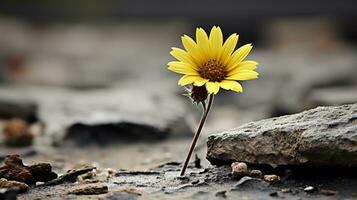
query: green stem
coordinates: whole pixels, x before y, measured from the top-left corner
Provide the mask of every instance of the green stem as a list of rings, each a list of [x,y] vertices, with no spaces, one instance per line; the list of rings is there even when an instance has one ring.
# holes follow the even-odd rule
[[[209,99],[207,107],[204,106],[203,113],[197,131],[194,136],[189,150],[188,154],[181,170],[180,176],[182,176],[184,175],[188,165],[190,159],[192,155],[193,151],[195,147],[201,132],[204,124],[211,108],[213,102],[214,96],[215,95],[211,94],[209,95]]]

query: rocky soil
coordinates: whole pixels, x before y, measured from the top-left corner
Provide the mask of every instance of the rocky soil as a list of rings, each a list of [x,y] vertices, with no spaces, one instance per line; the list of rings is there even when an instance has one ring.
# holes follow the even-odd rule
[[[265,175],[263,180],[260,176],[254,178],[249,175],[241,176],[233,175],[231,167],[227,166],[202,168],[192,163],[189,168],[187,175],[184,177],[178,177],[181,165],[177,162],[169,162],[148,170],[142,171],[114,170],[102,170],[89,167],[70,171],[61,176],[46,183],[32,186],[27,193],[18,194],[18,199],[42,199],[46,198],[57,199],[172,199],[235,199],[239,198],[250,199],[274,199],[278,198],[299,199],[334,199],[357,198],[355,188],[357,181],[357,177],[344,175],[338,172],[330,176],[320,176],[317,174],[313,177],[309,175],[287,170],[283,172],[279,172],[282,178],[277,175]],[[262,169],[264,174],[272,171]],[[2,195],[9,197],[10,193]],[[280,179],[271,179],[275,176]]]

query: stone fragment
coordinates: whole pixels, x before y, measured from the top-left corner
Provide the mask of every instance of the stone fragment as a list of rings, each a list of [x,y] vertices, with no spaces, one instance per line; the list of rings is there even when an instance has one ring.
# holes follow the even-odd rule
[[[285,165],[296,165],[322,167],[320,166],[357,167],[357,103],[340,106],[320,107],[292,115],[288,115],[249,123],[234,129],[218,134],[211,135],[208,139],[207,159],[213,164],[225,164],[234,161],[242,161],[247,163],[260,164],[267,164],[272,166]]]
[[[44,186],[54,185],[58,185],[67,182],[75,182],[77,179],[77,177],[88,172],[92,171],[97,168],[88,166],[86,167],[82,167],[84,168],[70,170],[66,173],[58,177],[57,178],[45,183]]]
[[[51,180],[57,178],[57,174],[53,172],[52,173],[52,168],[50,164],[46,163],[41,163],[29,166],[24,165],[19,155],[7,155],[5,158],[4,163],[0,168],[0,178],[4,178],[8,180],[12,180],[25,183],[28,184],[34,184],[37,182],[46,182]]]
[[[29,184],[33,184],[35,182],[33,177],[30,171],[23,163],[19,155],[7,155],[5,158],[4,163],[0,168],[0,178],[4,178],[8,180],[11,180],[25,183]]]
[[[78,176],[77,179],[78,182],[83,184],[86,183],[94,182],[98,182],[98,179],[95,177],[97,176],[95,172],[93,171],[89,171],[91,172],[88,172],[84,174]]]
[[[236,176],[240,177],[245,175],[249,172],[248,171],[246,163],[240,162],[233,162],[231,165],[232,170],[232,174],[235,176]]]
[[[102,170],[100,170],[96,169],[95,171],[96,179],[101,182],[105,182],[109,180],[109,178],[114,177],[116,175],[117,171],[114,169],[110,168],[106,168]]]
[[[262,178],[263,175],[261,171],[259,170],[251,170],[249,173],[250,176],[254,178]]]
[[[308,193],[312,193],[316,191],[318,189],[312,186],[308,186],[304,188],[304,191]]]
[[[10,120],[5,123],[3,131],[5,142],[8,146],[13,146],[17,147],[28,146],[32,144],[34,136],[31,132],[29,126],[26,121],[25,121],[21,119],[15,118]]]
[[[92,183],[88,184],[83,184],[76,186],[75,186],[68,191],[69,194],[84,195],[102,194],[108,193],[108,188],[107,184],[103,183]]]
[[[22,182],[14,181],[9,181],[4,178],[1,178],[0,181],[0,188],[2,188],[14,190],[20,192],[26,192],[29,188],[30,187],[26,184]]]
[[[32,175],[34,180],[40,182],[47,182],[56,178],[57,178],[58,175],[54,172],[52,170],[52,166],[48,163],[40,163],[29,166],[28,165],[28,169]]]
[[[268,182],[273,183],[280,182],[281,179],[280,176],[276,175],[264,175],[263,179]]]

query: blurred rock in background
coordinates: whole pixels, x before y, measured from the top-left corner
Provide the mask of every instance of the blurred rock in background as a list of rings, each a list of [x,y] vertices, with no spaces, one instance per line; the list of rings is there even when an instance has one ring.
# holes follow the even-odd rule
[[[151,88],[169,93],[182,93],[182,89],[176,85],[177,76],[168,73],[166,69],[166,63],[171,59],[168,52],[172,46],[177,46],[179,42],[179,36],[189,31],[190,24],[178,21],[147,23],[149,22],[127,22],[106,24],[100,23],[53,24],[45,26],[37,26],[24,21],[12,19],[0,19],[0,36],[2,76],[9,84],[22,85],[42,85],[72,88],[79,92],[83,90],[133,85],[137,90]],[[267,117],[293,113],[322,104],[327,105],[339,105],[357,101],[356,81],[357,67],[356,48],[340,37],[340,32],[335,21],[328,18],[316,17],[318,18],[302,18],[278,20],[273,20],[265,25],[266,31],[261,33],[262,37],[262,43],[254,42],[255,49],[250,57],[259,61],[259,71],[261,75],[258,80],[250,82],[243,82],[245,89],[244,94],[238,94],[226,93],[216,99],[218,105],[210,118],[213,123],[208,126],[211,131],[223,130],[230,127],[234,127],[242,123]],[[235,27],[238,32],[240,27]]]

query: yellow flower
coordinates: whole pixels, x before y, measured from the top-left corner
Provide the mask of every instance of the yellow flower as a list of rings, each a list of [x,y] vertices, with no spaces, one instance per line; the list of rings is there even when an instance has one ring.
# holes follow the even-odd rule
[[[220,88],[239,92],[243,91],[242,85],[236,81],[249,80],[258,78],[258,73],[254,71],[258,64],[257,62],[250,60],[243,61],[252,49],[252,44],[247,44],[235,50],[238,40],[238,34],[232,34],[223,44],[223,35],[220,27],[214,26],[211,31],[209,37],[202,28],[196,28],[196,42],[187,35],[182,36],[182,42],[185,49],[173,48],[170,54],[179,61],[173,61],[168,63],[168,69],[174,72],[185,75],[179,80],[178,84],[182,86],[190,84],[197,86],[205,86],[209,94],[217,94]]]

